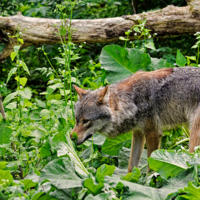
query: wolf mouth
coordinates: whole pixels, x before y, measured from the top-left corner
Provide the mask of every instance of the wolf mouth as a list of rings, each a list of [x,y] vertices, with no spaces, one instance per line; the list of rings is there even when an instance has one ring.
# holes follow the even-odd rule
[[[93,134],[88,134],[90,135],[87,135],[83,142],[84,142],[88,139],[92,137]]]

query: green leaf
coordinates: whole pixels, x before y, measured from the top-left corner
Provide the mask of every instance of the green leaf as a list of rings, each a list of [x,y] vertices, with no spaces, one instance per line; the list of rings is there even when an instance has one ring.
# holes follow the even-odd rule
[[[74,162],[76,171],[81,176],[85,177],[88,173],[88,172],[85,168],[83,164],[80,160],[74,148],[70,138],[69,135],[69,129],[66,125],[66,127],[62,129],[63,130],[56,134],[55,134],[52,140],[51,145],[52,148],[57,150],[57,155],[58,157],[66,155],[68,155],[73,162]]]
[[[24,70],[30,75],[29,69],[28,68],[26,64],[26,62],[25,64],[22,60],[22,63],[21,63],[23,67]]]
[[[155,50],[156,49],[153,41],[149,41],[149,42],[145,44],[145,47],[150,49]]]
[[[127,142],[131,142],[132,134],[133,133],[125,133],[127,134],[122,134],[118,136],[115,138],[106,138],[106,139],[102,146],[102,152],[109,155],[114,156],[118,156],[120,151],[122,148]]]
[[[6,200],[6,199],[0,190],[0,199],[2,200]]]
[[[112,174],[113,174],[115,170],[115,166],[113,165],[114,166],[110,166],[105,164],[103,165],[102,165],[97,169],[96,178],[99,183],[104,181],[104,177],[107,176],[112,176]]]
[[[12,109],[10,110],[15,109],[16,109],[17,105],[17,102],[12,102],[7,105],[6,106],[7,109]]]
[[[110,83],[114,83],[126,78],[131,75],[135,72],[140,69],[144,69],[145,71],[147,64],[148,66],[151,62],[149,54],[147,54],[140,50],[136,49],[131,49],[125,48],[125,49],[117,45],[108,45],[103,48],[101,53],[100,58],[101,67],[107,71],[107,78]]]
[[[169,179],[167,178],[172,177],[178,175],[180,172],[185,170],[189,168],[187,164],[187,162],[192,160],[191,156],[188,153],[178,152],[171,150],[157,150],[152,153],[150,158],[148,158],[149,166],[152,169],[160,174],[164,179]]]
[[[5,169],[7,164],[7,162],[5,161],[1,161],[0,164],[0,169]]]
[[[46,141],[44,145],[40,148],[40,154],[41,158],[45,158],[46,157],[51,156],[51,147],[48,141]]]
[[[29,99],[30,101],[32,94],[31,89],[26,87],[27,88],[25,88],[21,90],[17,90],[17,94],[26,99]]]
[[[162,59],[152,58],[151,59],[151,64],[149,66],[151,70],[155,70],[163,68],[167,68],[171,67],[171,64],[167,62],[167,60],[160,58]]]
[[[14,51],[16,54],[17,55],[20,48],[20,45],[16,45],[15,47],[14,45]]]
[[[57,83],[48,87],[51,88],[53,91],[57,89],[58,88],[63,88],[63,84],[61,83]]]
[[[168,194],[173,192],[177,190],[175,189],[166,189],[158,188],[160,189],[144,186],[139,184],[133,183],[126,181],[120,180],[120,178],[116,176],[110,177],[105,176],[105,182],[111,186],[109,187],[121,189],[123,191],[122,195],[120,195],[122,199],[129,200],[165,200]],[[119,186],[120,184],[120,188]]]
[[[13,62],[16,56],[16,53],[14,52],[12,52],[10,56],[11,56],[11,59]]]
[[[47,109],[43,109],[42,111],[41,109],[40,116],[47,119],[48,119],[52,116],[50,116],[50,111]]]
[[[93,179],[89,178],[85,180],[84,183],[84,187],[88,189],[93,195],[97,195],[99,192],[100,194],[100,192],[104,186],[103,182],[101,182],[98,184],[97,185],[95,184],[94,183]]]
[[[102,146],[106,139],[106,137],[100,134],[96,133],[94,134],[92,140],[93,138],[93,144],[95,144],[101,146]]]
[[[20,79],[20,84],[24,87],[26,84],[28,79],[24,77],[23,77],[21,78]]]
[[[177,50],[176,63],[177,65],[181,67],[186,66],[184,65],[188,62],[187,61],[186,59],[179,50]]]
[[[196,187],[192,182],[189,182],[188,185],[188,187],[185,187],[183,192],[184,192],[188,193],[185,195],[180,196],[190,200],[200,200],[200,187]]]
[[[8,77],[6,82],[7,84],[13,74],[17,71],[17,68],[15,67],[13,68],[9,71]]]
[[[1,170],[0,168],[0,187],[6,187],[10,185],[13,181],[13,178],[11,174],[10,175],[10,171],[5,170]]]
[[[36,100],[35,98],[36,102],[39,107],[45,108],[46,106],[45,102],[42,101],[36,98]]]
[[[124,180],[137,183],[138,182],[141,175],[141,173],[139,169],[135,167],[134,167],[131,173],[129,173],[125,176],[123,177],[123,181]]]
[[[191,60],[196,61],[196,56],[186,56],[187,58]]]
[[[118,166],[120,169],[124,169],[126,172],[127,174],[127,170],[130,156],[131,151],[132,150],[125,147],[123,147],[118,157]],[[146,172],[148,164],[147,159],[147,151],[145,148],[142,153],[142,154],[139,165],[139,169],[141,169],[141,172]]]
[[[113,198],[112,199],[114,200],[114,198],[110,197],[112,198],[109,198],[108,193],[103,193],[99,194],[95,196],[94,196],[91,194],[86,197],[85,200],[105,200]]]
[[[24,179],[26,180],[21,180],[21,181],[24,185],[24,189],[26,192],[26,190],[36,186],[38,183],[34,183],[33,181],[29,179]]]
[[[75,171],[75,167],[73,162],[69,160],[69,158],[64,157],[62,158],[54,159],[54,160],[49,162],[44,168],[41,172],[41,174],[39,178],[39,183],[41,183],[46,180],[47,180],[53,185],[59,189],[72,188],[82,187],[82,180],[76,175]]]
[[[18,41],[23,44],[24,43],[23,39],[17,38]]]
[[[14,92],[10,94],[6,96],[6,97],[3,102],[3,104],[5,104],[9,102],[16,97],[18,93],[16,92]]]
[[[119,39],[123,41],[128,41],[130,39],[127,39],[122,36],[120,36]]]
[[[0,145],[3,144],[7,144],[11,142],[11,139],[10,139],[12,135],[13,130],[10,128],[9,129],[10,124],[8,123],[0,122]]]

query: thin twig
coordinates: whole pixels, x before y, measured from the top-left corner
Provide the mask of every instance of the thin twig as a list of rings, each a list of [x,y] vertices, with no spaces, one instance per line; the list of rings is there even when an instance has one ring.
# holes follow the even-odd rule
[[[1,93],[0,94],[0,111],[2,115],[4,120],[6,120],[6,116],[3,105]]]
[[[137,14],[136,11],[134,4],[134,0],[132,0],[132,2],[133,14]]]

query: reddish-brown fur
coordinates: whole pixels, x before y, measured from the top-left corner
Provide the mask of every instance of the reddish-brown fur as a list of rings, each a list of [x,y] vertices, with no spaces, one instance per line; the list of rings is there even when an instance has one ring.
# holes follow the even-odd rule
[[[153,77],[159,80],[162,79],[166,78],[168,76],[172,73],[173,73],[173,69],[171,68],[165,68],[154,71],[148,72],[146,72],[140,71],[135,73],[135,74],[123,81],[118,84],[118,89],[120,90],[131,91],[134,84],[135,84],[139,81],[144,81],[142,80],[151,79],[149,78]]]
[[[80,125],[74,127],[74,129],[72,131],[71,136],[74,132],[77,133],[78,133],[78,138],[82,138],[85,131],[85,129],[83,125],[84,124],[80,124]]]

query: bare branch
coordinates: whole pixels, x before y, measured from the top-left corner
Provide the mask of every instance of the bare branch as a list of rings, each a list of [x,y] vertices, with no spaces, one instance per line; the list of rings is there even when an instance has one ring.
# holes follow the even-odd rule
[[[0,94],[0,111],[2,115],[4,120],[6,120],[6,116],[3,105],[1,93]]]

